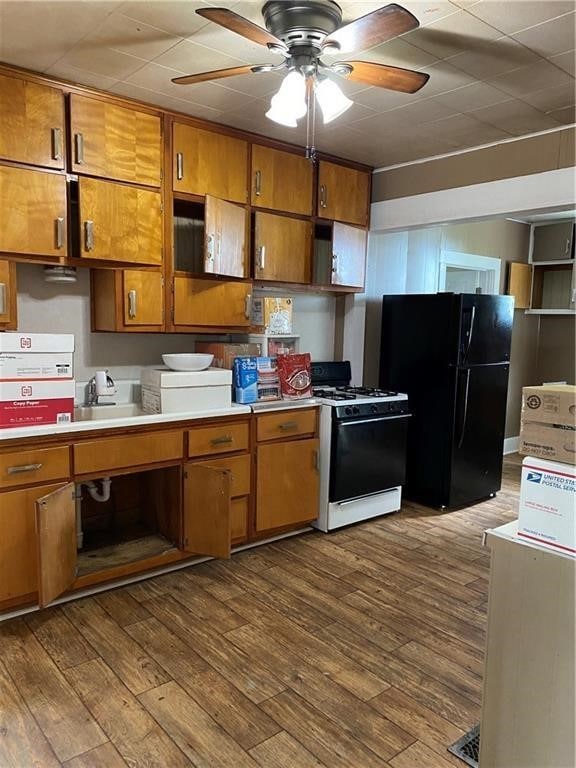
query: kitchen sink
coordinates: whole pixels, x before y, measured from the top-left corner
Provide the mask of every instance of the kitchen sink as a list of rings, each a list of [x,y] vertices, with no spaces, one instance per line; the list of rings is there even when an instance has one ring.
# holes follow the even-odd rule
[[[74,421],[99,420],[121,418],[126,418],[143,415],[144,413],[139,405],[135,403],[128,404],[108,405],[84,406],[76,407],[74,411]]]

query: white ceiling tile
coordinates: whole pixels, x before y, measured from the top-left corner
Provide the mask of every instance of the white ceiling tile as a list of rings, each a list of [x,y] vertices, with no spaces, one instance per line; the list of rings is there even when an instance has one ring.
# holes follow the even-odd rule
[[[513,35],[514,39],[541,55],[546,57],[572,50],[576,47],[576,13],[564,15],[535,26]]]
[[[550,57],[550,61],[557,66],[569,73],[574,77],[576,76],[576,49],[568,52]]]
[[[157,28],[132,19],[119,13],[112,13],[106,18],[105,22],[83,39],[82,46],[107,47],[147,60],[152,60],[176,44],[181,38]]]
[[[459,146],[474,146],[505,138],[509,138],[510,134],[503,130],[494,126],[480,121],[471,115],[459,114],[426,124],[425,128],[427,135],[439,139],[443,139]]]
[[[555,120],[520,100],[515,99],[510,101],[471,111],[469,114],[482,122],[488,123],[515,135],[521,135],[555,127],[559,124]]]
[[[345,56],[333,57],[326,60],[329,61],[336,59],[340,60],[352,60],[371,61],[377,63],[406,68],[419,69],[430,65],[436,63],[437,57],[433,56],[409,43],[402,38],[397,38],[370,49],[360,52],[351,53]]]
[[[523,67],[491,79],[490,83],[499,89],[516,97],[529,92],[564,85],[570,85],[574,86],[574,82],[570,75],[547,61],[541,60],[536,63],[527,67]]]
[[[281,74],[269,72],[267,73],[250,73],[218,80],[219,84],[254,98],[262,98],[273,95],[279,88],[286,72]]]
[[[407,130],[417,130],[422,124],[455,114],[452,110],[438,103],[433,98],[405,107],[371,116],[358,121],[353,124],[353,129],[376,135],[382,130],[394,132],[400,135]]]
[[[572,106],[576,103],[576,93],[573,84],[569,84],[545,89],[534,92],[527,93],[522,95],[522,100],[539,110],[546,113],[552,113],[556,110]]]
[[[550,112],[549,116],[554,119],[558,122],[562,124],[572,124],[576,123],[576,107],[573,105],[561,109]]]
[[[111,49],[80,42],[58,62],[74,67],[119,80],[123,80],[138,70],[146,64],[145,60]]]
[[[464,11],[460,11],[422,28],[413,31],[405,38],[413,45],[418,47],[439,59],[446,58],[467,51],[483,47],[486,43],[501,36],[500,32]]]
[[[570,0],[513,0],[484,0],[469,7],[469,12],[498,29],[507,34],[511,34],[564,14],[574,10],[574,3]]]
[[[429,80],[419,93],[425,98],[439,93],[456,89],[473,83],[475,78],[458,68],[452,66],[452,58],[449,63],[446,61],[441,61],[424,69],[430,76]]]
[[[47,75],[67,80],[74,83],[102,90],[109,91],[116,84],[117,80],[103,75],[96,74],[70,66],[63,60],[61,60],[45,71]]]
[[[400,107],[404,107],[417,102],[424,100],[420,94],[425,91],[426,87],[416,94],[409,94],[401,93],[377,87],[369,87],[357,92],[349,97],[357,103],[370,108],[378,112],[383,112]]]
[[[451,65],[458,68],[480,80],[484,80],[523,66],[526,66],[539,60],[539,56],[516,41],[508,37],[502,37],[494,41],[486,43],[477,49],[459,54],[449,59]]]
[[[96,0],[81,0],[50,2],[43,0],[32,0],[21,2],[3,0],[0,4],[0,60],[10,64],[29,68],[38,71],[43,71],[60,59],[81,39],[115,10],[119,3]]]
[[[429,0],[406,0],[399,3],[412,13],[418,20],[421,26],[425,26],[453,13],[458,12],[459,8],[454,3],[443,0],[436,2]],[[383,2],[377,5],[384,5],[387,3]]]
[[[477,82],[457,89],[443,93],[435,97],[438,102],[454,109],[460,112],[476,109],[493,104],[509,100],[509,95],[486,83],[482,82]]]
[[[210,3],[193,0],[164,0],[160,1],[140,0],[129,0],[121,4],[120,12],[129,17],[153,26],[180,37],[188,37],[207,24],[207,20],[195,13],[196,9],[210,7]]]
[[[184,74],[191,74],[237,66],[246,62],[227,55],[224,51],[220,52],[191,42],[187,40],[183,40],[167,51],[156,58],[154,62]]]
[[[266,47],[258,45],[231,31],[223,28],[213,22],[209,23],[192,34],[188,39],[192,42],[213,49],[221,54],[233,57],[245,63],[259,64],[266,63],[282,63],[282,57],[277,54],[270,53]]]
[[[220,111],[206,107],[202,105],[161,94],[142,88],[130,83],[118,83],[110,89],[113,93],[168,109],[185,113],[199,118],[217,121],[221,115]]]

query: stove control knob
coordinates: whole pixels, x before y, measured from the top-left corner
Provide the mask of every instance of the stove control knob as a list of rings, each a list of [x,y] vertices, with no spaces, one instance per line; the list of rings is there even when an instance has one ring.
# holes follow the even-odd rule
[[[379,409],[377,404],[373,404],[370,408],[371,413],[377,414]]]
[[[353,406],[352,411],[355,414],[359,414],[360,412],[360,408],[357,406]]]
[[[352,415],[352,409],[350,406],[346,406],[348,407],[345,407],[344,411],[346,415]]]

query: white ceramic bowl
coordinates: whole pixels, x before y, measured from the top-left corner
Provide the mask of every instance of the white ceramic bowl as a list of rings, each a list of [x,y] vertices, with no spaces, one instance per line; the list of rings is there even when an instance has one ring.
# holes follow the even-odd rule
[[[215,355],[211,354],[191,353],[184,353],[182,354],[166,354],[162,355],[162,359],[165,365],[171,369],[177,371],[199,371],[209,368]]]

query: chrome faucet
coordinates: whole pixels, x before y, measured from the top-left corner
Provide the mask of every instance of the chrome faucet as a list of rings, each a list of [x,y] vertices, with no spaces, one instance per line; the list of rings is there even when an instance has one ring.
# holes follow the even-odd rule
[[[117,403],[109,401],[100,402],[99,398],[102,396],[108,396],[113,395],[116,391],[114,380],[109,375],[107,371],[100,371],[87,382],[86,405],[90,407],[97,406],[115,405]]]

